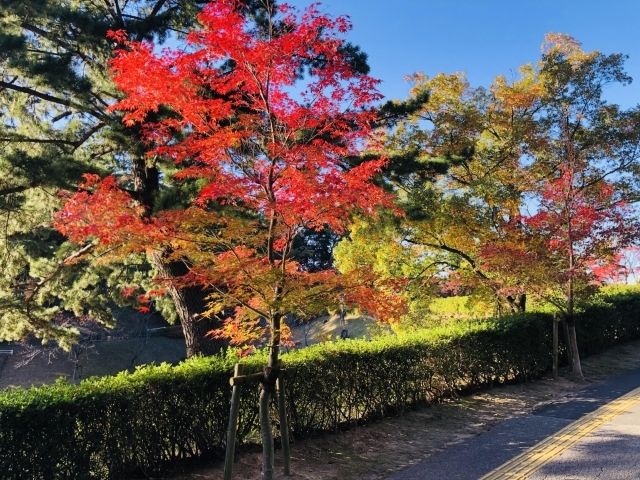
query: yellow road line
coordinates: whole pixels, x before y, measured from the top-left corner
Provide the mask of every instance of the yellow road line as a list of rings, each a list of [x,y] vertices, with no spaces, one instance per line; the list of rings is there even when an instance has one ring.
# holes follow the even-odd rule
[[[510,460],[491,472],[483,476],[478,480],[523,480],[554,458],[558,456],[593,431],[636,404],[640,402],[640,387],[601,407],[595,411],[570,424],[526,451]]]

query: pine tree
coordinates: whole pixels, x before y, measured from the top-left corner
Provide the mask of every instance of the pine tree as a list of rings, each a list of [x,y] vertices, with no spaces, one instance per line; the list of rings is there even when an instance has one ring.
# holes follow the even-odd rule
[[[162,164],[146,157],[147,147],[141,142],[139,129],[123,127],[118,114],[108,112],[106,108],[123,96],[110,80],[108,65],[115,43],[106,38],[107,30],[125,28],[137,39],[161,42],[191,26],[196,13],[205,2],[197,0],[178,0],[94,2],[76,0],[69,2],[43,1],[6,1],[0,8],[0,63],[2,70],[0,81],[0,140],[3,146],[0,156],[0,211],[4,228],[1,236],[0,261],[4,272],[0,281],[0,304],[3,308],[0,323],[0,338],[18,339],[32,333],[44,340],[55,338],[66,347],[77,333],[52,321],[61,310],[73,311],[76,315],[89,314],[108,324],[114,323],[109,302],[136,303],[121,296],[121,289],[137,285],[143,290],[149,287],[154,270],[166,276],[180,274],[181,263],[165,261],[164,252],[157,252],[149,258],[144,255],[133,255],[121,262],[89,261],[81,255],[92,250],[92,244],[73,245],[49,226],[52,213],[59,208],[58,189],[76,190],[84,173],[118,175],[123,188],[150,214],[161,204],[189,201],[193,188],[189,183],[170,184],[162,180]],[[161,301],[156,307],[169,317],[177,315],[181,320],[187,343],[187,355],[212,352],[217,345],[203,340],[203,333],[212,327],[193,320],[203,307],[203,294],[197,290],[185,289],[171,292],[172,302]]]

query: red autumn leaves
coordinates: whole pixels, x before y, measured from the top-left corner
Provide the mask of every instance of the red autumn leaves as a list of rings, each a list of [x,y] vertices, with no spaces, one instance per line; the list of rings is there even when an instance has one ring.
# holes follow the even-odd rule
[[[152,44],[129,42],[124,31],[109,34],[121,46],[111,66],[117,86],[127,95],[111,109],[124,112],[123,123],[142,128],[144,141],[151,145],[150,162],[159,157],[171,159],[179,169],[171,182],[197,181],[201,188],[189,208],[157,212],[142,211],[117,177],[110,177],[100,181],[93,177],[67,201],[57,220],[59,229],[75,241],[95,240],[113,255],[159,249],[172,252],[171,259],[188,263],[191,272],[174,282],[181,286],[198,284],[210,292],[211,314],[221,313],[223,305],[234,307],[234,315],[219,332],[235,341],[250,340],[256,317],[268,318],[290,312],[312,316],[343,292],[349,300],[396,317],[403,306],[392,290],[381,290],[369,268],[343,277],[333,272],[304,273],[290,256],[294,238],[304,228],[345,230],[353,213],[374,214],[379,207],[392,207],[392,197],[370,181],[386,163],[383,157],[355,165],[348,162],[364,150],[379,148],[374,122],[377,114],[372,104],[382,98],[375,88],[379,81],[355,72],[343,51],[343,34],[351,27],[346,17],[330,18],[311,6],[301,16],[285,5],[272,13],[275,20],[265,27],[248,20],[240,1],[222,0],[206,6],[198,18],[202,28],[189,34],[185,50],[155,52]]]

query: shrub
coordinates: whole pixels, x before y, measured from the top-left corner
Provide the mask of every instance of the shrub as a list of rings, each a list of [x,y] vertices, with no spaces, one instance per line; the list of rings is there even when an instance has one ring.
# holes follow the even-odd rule
[[[598,353],[614,345],[640,338],[640,289],[636,286],[612,286],[603,289],[600,294],[596,295],[589,306],[579,314],[577,328],[577,341],[582,355],[590,355]]]
[[[115,376],[87,380],[78,385],[61,383],[39,388],[10,390],[0,394],[0,470],[5,479],[115,479],[160,476],[187,459],[220,457],[224,451],[231,392],[228,381],[237,358],[228,356],[191,359],[175,367],[164,365],[147,367]],[[466,322],[400,336],[386,336],[372,341],[350,340],[322,344],[288,353],[283,357],[287,371],[288,416],[295,437],[301,437],[317,431],[336,431],[371,419],[400,413],[416,405],[499,382],[528,380],[542,374],[551,364],[551,314],[537,312],[481,321]],[[640,292],[614,292],[603,294],[581,314],[578,323],[578,341],[585,354],[597,352],[615,343],[640,338],[640,324],[637,320]],[[257,412],[258,386],[243,387],[237,440],[245,445],[257,432]],[[266,360],[262,353],[243,360],[246,374],[259,371]]]

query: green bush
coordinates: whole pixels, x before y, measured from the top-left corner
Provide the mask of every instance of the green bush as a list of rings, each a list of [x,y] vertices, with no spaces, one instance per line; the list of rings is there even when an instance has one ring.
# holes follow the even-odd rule
[[[637,286],[612,286],[604,289],[595,297],[591,303],[578,317],[576,331],[578,344],[581,354],[586,355],[596,354],[614,345],[640,338],[640,291]]]
[[[224,451],[231,391],[228,383],[236,357],[194,358],[175,367],[165,365],[148,367],[111,377],[87,380],[76,386],[61,383],[46,387],[5,391],[0,396],[0,471],[5,479],[111,479],[159,477],[187,459],[220,457]],[[461,323],[402,336],[387,336],[373,341],[351,340],[322,344],[288,353],[283,358],[287,370],[288,414],[294,437],[302,437],[317,431],[335,431],[375,418],[401,413],[412,406],[494,383],[535,378],[549,368],[551,363],[551,314],[530,313],[496,319]],[[596,352],[615,343],[640,337],[640,324],[637,320],[640,293],[615,292],[603,295],[580,315],[578,323],[579,340],[584,353]],[[245,445],[256,435],[258,386],[243,387],[237,442]],[[259,371],[265,360],[264,353],[242,360],[247,374]]]

